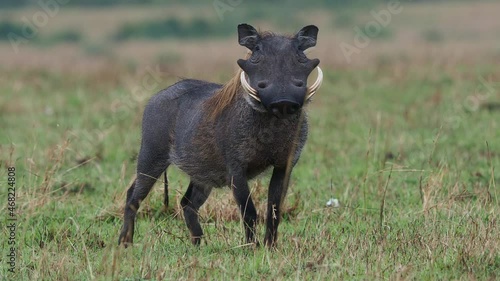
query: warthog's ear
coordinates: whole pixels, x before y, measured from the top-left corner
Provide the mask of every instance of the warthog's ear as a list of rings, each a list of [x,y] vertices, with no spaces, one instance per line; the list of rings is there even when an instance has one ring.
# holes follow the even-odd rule
[[[238,27],[238,36],[239,44],[246,47],[251,50],[253,50],[260,40],[260,36],[255,28],[250,25],[246,24],[239,24]]]
[[[295,35],[295,39],[297,40],[299,50],[303,51],[307,49],[316,45],[317,40],[317,36],[319,29],[314,25],[309,25],[305,27],[304,27]]]

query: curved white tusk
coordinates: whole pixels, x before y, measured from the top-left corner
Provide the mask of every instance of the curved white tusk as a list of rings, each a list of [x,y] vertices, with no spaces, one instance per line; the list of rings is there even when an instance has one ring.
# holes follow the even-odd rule
[[[318,66],[317,68],[318,76],[314,84],[307,88],[307,92],[306,101],[310,99],[311,97],[315,95],[317,90],[318,90],[322,83],[323,77],[323,73],[320,67]]]
[[[307,91],[306,100],[308,100],[314,96],[321,85],[322,83],[323,77],[323,73],[320,67],[318,66],[317,68],[318,76],[315,82],[311,86],[307,88]],[[255,89],[250,86],[246,78],[246,74],[243,70],[240,75],[240,79],[242,87],[248,95],[256,100],[256,101],[261,102],[260,98],[258,97],[257,92]]]
[[[255,89],[250,86],[246,78],[246,73],[243,71],[242,70],[240,77],[240,79],[242,87],[249,96],[253,98],[259,102],[261,102],[260,98],[258,97],[257,92]]]

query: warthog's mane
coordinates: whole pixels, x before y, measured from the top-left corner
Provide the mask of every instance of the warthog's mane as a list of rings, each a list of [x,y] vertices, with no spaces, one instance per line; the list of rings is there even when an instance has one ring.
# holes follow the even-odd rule
[[[240,77],[242,70],[238,69],[237,73],[214,94],[211,98],[206,101],[205,105],[210,115],[210,119],[213,120],[218,116],[230,105],[236,100],[237,95],[242,93],[241,88],[241,84]],[[258,31],[261,38],[276,36],[274,33],[267,31],[262,32]],[[248,52],[244,59],[249,59],[252,53]],[[290,35],[285,37],[291,37]]]
[[[218,116],[231,104],[235,101],[237,96],[241,91],[241,85],[240,76],[242,71],[243,70],[239,69],[234,77],[233,77],[218,90],[216,92],[213,96],[206,101],[205,105],[210,115],[210,119],[213,120]]]

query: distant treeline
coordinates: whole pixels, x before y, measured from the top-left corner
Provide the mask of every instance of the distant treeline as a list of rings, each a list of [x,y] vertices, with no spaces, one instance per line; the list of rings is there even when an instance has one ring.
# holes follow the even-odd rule
[[[213,12],[211,16],[201,16],[194,13],[192,18],[181,18],[173,16],[166,16],[162,18],[145,19],[139,22],[124,22],[109,34],[108,38],[115,41],[136,40],[159,40],[171,38],[207,38],[231,36],[235,33],[237,24],[243,22],[252,22],[264,20],[285,29],[292,23],[296,26],[307,24],[297,11],[303,8],[317,8],[320,4],[336,10],[336,16],[332,18],[332,25],[336,28],[350,28],[358,24],[355,14],[362,8],[366,9],[389,0],[280,0],[269,1],[259,0],[232,0],[210,0],[206,1],[178,0],[163,1],[155,0],[0,0],[0,7],[20,7],[24,5],[37,5],[45,7],[52,5],[56,2],[60,5],[100,6],[121,5],[127,4],[134,5],[144,4],[157,5],[168,3],[182,5],[198,5],[193,11],[199,11],[199,5],[210,6],[215,2],[222,3],[230,3],[234,6],[240,5],[246,5],[245,9],[234,9],[229,13],[217,13],[217,6],[211,7]],[[82,42],[86,39],[82,30],[76,30],[66,29],[54,34],[36,36],[36,26],[28,25],[24,22],[7,19],[0,20],[0,41],[12,41],[14,37],[19,38],[33,38],[32,42],[38,44],[54,44],[63,42],[74,43]],[[427,42],[438,42],[443,40],[444,36],[439,30],[426,30],[422,35]],[[377,39],[390,39],[392,35],[391,29],[386,28],[377,33]],[[345,9],[333,8],[332,4],[344,7]],[[428,0],[412,0],[412,2],[423,2]],[[400,0],[402,2],[411,0]]]
[[[77,6],[86,7],[125,5],[146,5],[157,4],[162,5],[166,4],[195,5],[210,5],[214,2],[231,3],[237,2],[234,0],[214,0],[206,1],[184,0],[170,0],[166,1],[160,0],[0,0],[0,8],[17,7],[21,7],[31,5],[36,5],[41,2],[47,3],[53,1],[57,2],[66,6]],[[375,3],[394,1],[395,0],[307,0],[252,0],[252,4],[259,3],[267,3],[280,4],[294,6],[325,6],[341,8],[342,7],[350,7],[364,5],[372,5]],[[402,2],[428,2],[451,1],[466,1],[464,0],[399,0]],[[242,2],[249,0],[240,0]]]
[[[139,23],[128,23],[124,25],[111,37],[119,41],[124,40],[144,38],[145,39],[181,38],[198,38],[220,36],[226,36],[233,33],[235,30],[234,25],[229,25],[217,20],[211,21],[201,18],[196,18],[189,21],[181,20],[177,18],[168,18],[166,19],[152,20]]]

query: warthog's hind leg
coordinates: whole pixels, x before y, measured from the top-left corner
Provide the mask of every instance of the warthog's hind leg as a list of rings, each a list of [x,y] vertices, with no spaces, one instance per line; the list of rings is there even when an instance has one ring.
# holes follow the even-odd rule
[[[124,222],[119,239],[119,244],[126,246],[133,243],[134,227],[134,221],[141,201],[143,201],[150,191],[156,181],[167,168],[169,164],[168,161],[168,153],[158,153],[158,151],[150,153],[142,149],[138,159],[137,178],[127,192],[127,199],[124,214]]]

